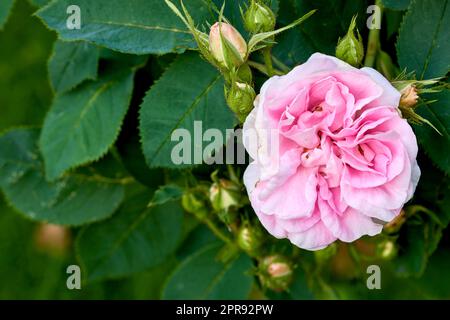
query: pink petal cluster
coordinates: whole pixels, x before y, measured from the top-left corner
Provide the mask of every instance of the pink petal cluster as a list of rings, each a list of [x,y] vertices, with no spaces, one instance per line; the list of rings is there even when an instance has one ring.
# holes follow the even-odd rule
[[[263,86],[255,102],[255,107],[244,123],[244,144],[253,161],[245,171],[244,181],[253,207],[261,222],[272,235],[278,238],[287,238],[298,247],[310,250],[322,249],[338,239],[345,242],[351,242],[366,234],[372,236],[381,232],[384,223],[390,221],[398,215],[402,207],[412,196],[420,176],[420,171],[416,159],[418,149],[415,135],[406,121],[401,118],[398,109],[400,94],[381,74],[370,68],[357,69],[334,57],[316,53],[306,62],[285,75],[272,77]]]

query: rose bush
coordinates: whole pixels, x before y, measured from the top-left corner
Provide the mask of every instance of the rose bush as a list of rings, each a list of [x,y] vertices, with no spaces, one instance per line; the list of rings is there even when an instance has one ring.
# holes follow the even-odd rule
[[[247,150],[254,160],[245,171],[244,180],[253,207],[262,223],[271,234],[278,238],[288,238],[294,244],[304,249],[318,250],[339,239],[346,242],[351,242],[366,234],[372,236],[381,232],[383,222],[388,222],[398,215],[403,205],[412,197],[420,176],[420,172],[416,159],[418,149],[415,135],[406,120],[402,119],[398,109],[400,94],[382,75],[372,68],[357,69],[334,57],[316,53],[306,62],[285,75],[272,77],[262,86],[260,95],[255,102],[255,107],[244,123],[244,133]],[[250,139],[249,131],[255,131],[257,139]]]
[[[221,299],[335,299],[450,298],[450,279],[445,272],[450,266],[448,227],[450,220],[450,128],[448,70],[450,7],[444,0],[325,0],[232,0],[0,0],[0,8],[0,210],[0,299]],[[367,264],[380,266],[383,290],[372,290],[376,285]],[[248,154],[240,143],[243,127]],[[68,274],[73,264],[80,266],[79,272]],[[81,289],[67,290],[67,283]]]

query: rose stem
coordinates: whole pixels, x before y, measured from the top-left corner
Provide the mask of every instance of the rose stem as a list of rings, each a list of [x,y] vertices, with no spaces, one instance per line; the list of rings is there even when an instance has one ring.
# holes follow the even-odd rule
[[[375,60],[377,54],[379,49],[380,43],[379,34],[380,36],[380,29],[375,28],[371,29],[370,29],[368,37],[367,51],[366,54],[364,64],[367,67],[373,67]],[[383,8],[380,0],[376,0],[374,4],[380,8],[380,15],[379,19],[381,24],[383,9]]]

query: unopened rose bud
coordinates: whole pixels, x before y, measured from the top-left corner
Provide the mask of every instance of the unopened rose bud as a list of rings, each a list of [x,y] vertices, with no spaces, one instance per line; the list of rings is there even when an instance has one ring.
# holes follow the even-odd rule
[[[207,200],[206,196],[197,192],[192,191],[188,191],[182,195],[182,199],[181,200],[183,209],[187,212],[192,214],[201,220],[205,218],[209,213],[207,204]]]
[[[35,242],[38,249],[54,255],[60,255],[64,254],[69,247],[71,242],[71,237],[69,229],[65,227],[57,225],[51,224],[41,224],[37,229],[35,235]]]
[[[392,259],[393,258],[397,255],[397,251],[398,251],[394,241],[390,240],[385,240],[378,244],[377,247],[376,252],[377,250],[377,256],[378,256],[383,259],[388,260]]]
[[[413,85],[409,85],[401,91],[400,105],[401,107],[410,108],[414,107],[417,104],[419,96],[416,87]]]
[[[209,47],[212,55],[219,65],[229,70],[237,68],[243,64],[247,54],[247,44],[241,35],[232,25],[222,22],[217,22],[210,28],[209,41]]]
[[[253,104],[256,94],[252,86],[245,83],[236,82],[232,84],[230,89],[226,90],[226,100],[228,105],[231,109],[237,116],[242,123],[253,108]]]
[[[261,282],[263,286],[276,291],[283,291],[287,289],[292,282],[293,274],[293,269],[291,261],[287,258],[281,255],[272,255],[262,259],[259,265],[259,277]]]
[[[364,56],[364,48],[361,36],[357,29],[355,34],[354,30],[356,26],[356,17],[353,17],[351,22],[347,34],[343,38],[339,40],[336,49],[336,57],[348,63],[353,66],[357,66],[360,65]]]
[[[237,237],[237,241],[240,248],[252,256],[256,256],[261,248],[263,242],[264,234],[261,229],[257,225],[253,225],[248,221],[244,221],[240,227],[238,231]]]
[[[250,5],[245,12],[243,17],[245,27],[248,31],[252,33],[256,33],[269,32],[274,30],[276,22],[276,18],[275,15],[270,8],[259,0],[252,0]]]
[[[238,207],[241,205],[242,195],[242,191],[240,187],[231,181],[223,179],[220,179],[219,181],[212,184],[210,188],[210,199],[213,209],[218,212],[225,211],[225,212],[229,211],[232,207]]]

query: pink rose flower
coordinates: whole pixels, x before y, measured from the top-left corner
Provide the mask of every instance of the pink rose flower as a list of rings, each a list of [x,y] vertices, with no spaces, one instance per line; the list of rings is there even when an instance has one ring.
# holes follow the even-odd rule
[[[322,249],[338,239],[345,242],[351,242],[366,234],[372,236],[381,232],[384,223],[392,220],[398,215],[402,207],[412,196],[420,176],[420,170],[416,161],[418,147],[415,136],[407,121],[401,118],[398,109],[400,94],[381,74],[370,68],[357,69],[334,57],[316,53],[306,62],[285,75],[272,77],[264,84],[255,102],[255,107],[244,123],[244,144],[253,161],[245,171],[244,180],[252,205],[261,222],[272,235],[278,238],[287,238],[298,247],[310,250]]]

